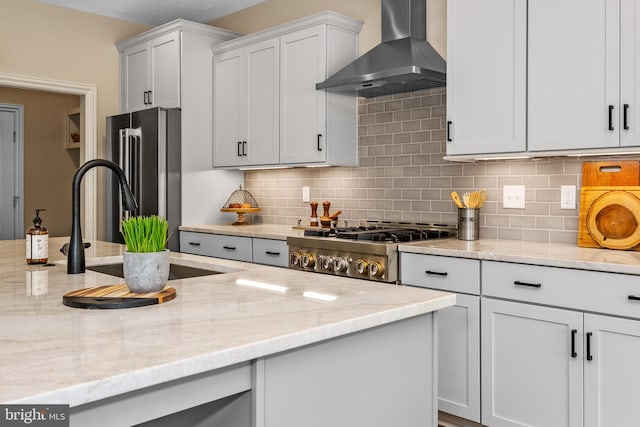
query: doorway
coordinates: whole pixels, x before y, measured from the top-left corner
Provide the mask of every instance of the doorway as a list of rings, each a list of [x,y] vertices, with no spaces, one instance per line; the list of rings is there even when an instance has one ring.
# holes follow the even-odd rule
[[[23,218],[24,206],[23,193],[24,183],[23,166],[24,141],[23,136],[24,110],[22,106],[9,104],[0,104],[0,240],[10,240],[23,238],[24,224]]]
[[[84,130],[83,135],[83,142],[80,147],[80,164],[95,158],[97,153],[97,89],[95,85],[62,81],[10,74],[0,72],[0,86],[37,90],[80,96],[81,126]],[[86,240],[97,238],[97,179],[96,174],[87,174],[84,178],[84,187],[82,197],[82,215],[83,235]]]

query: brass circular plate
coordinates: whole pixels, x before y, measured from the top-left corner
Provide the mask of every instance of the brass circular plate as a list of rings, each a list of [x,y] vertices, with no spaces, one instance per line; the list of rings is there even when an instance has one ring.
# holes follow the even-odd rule
[[[630,249],[640,244],[640,200],[634,195],[625,191],[613,190],[600,195],[591,205],[587,213],[587,228],[589,233],[598,245],[605,248],[616,249]]]

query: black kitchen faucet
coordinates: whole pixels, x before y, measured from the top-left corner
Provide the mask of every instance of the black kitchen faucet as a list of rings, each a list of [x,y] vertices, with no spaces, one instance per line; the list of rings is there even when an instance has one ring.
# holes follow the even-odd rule
[[[126,177],[122,169],[115,163],[111,161],[103,159],[95,159],[87,162],[80,167],[76,172],[73,178],[72,187],[72,226],[71,237],[68,249],[67,262],[67,274],[85,273],[85,269],[84,244],[83,246],[80,218],[80,185],[83,177],[88,170],[98,166],[104,166],[110,169],[117,175],[121,188],[123,209],[129,211],[137,209],[138,205],[127,183]]]

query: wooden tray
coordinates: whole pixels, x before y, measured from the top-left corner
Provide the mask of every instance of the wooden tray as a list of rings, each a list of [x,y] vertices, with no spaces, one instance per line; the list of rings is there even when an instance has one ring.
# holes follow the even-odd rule
[[[141,294],[131,292],[125,284],[117,284],[76,290],[66,293],[63,297],[63,304],[75,308],[102,309],[115,309],[137,307],[149,305],[160,304],[170,301],[176,298],[176,290],[172,287],[166,287],[162,290],[157,292]]]

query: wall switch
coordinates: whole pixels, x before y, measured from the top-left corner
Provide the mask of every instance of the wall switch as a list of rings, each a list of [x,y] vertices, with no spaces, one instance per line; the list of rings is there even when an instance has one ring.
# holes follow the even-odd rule
[[[503,208],[508,209],[525,209],[525,186],[519,185],[505,185],[503,188]]]
[[[308,186],[303,186],[302,189],[302,201],[305,202],[310,202],[310,187]]]
[[[561,185],[561,198],[560,209],[569,209],[571,210],[576,209],[576,185]]]

